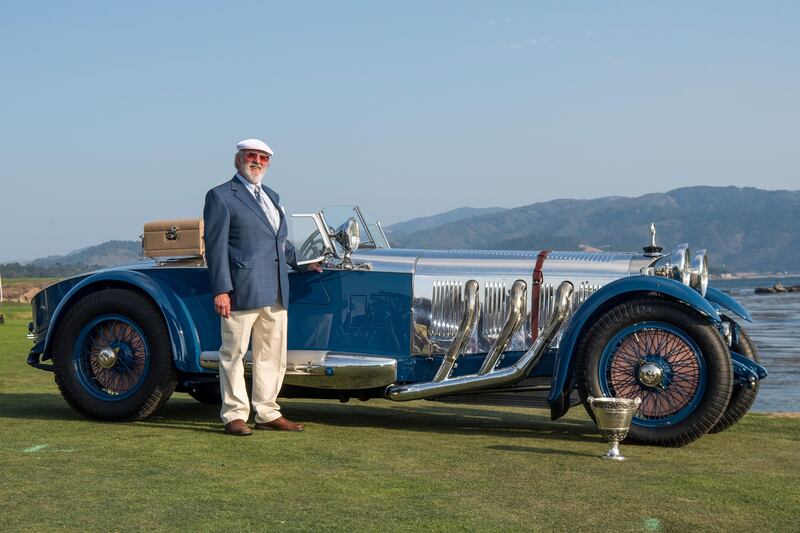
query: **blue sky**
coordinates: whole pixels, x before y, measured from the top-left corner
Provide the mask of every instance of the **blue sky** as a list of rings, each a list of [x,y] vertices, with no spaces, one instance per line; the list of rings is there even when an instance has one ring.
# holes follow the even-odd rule
[[[32,259],[114,239],[137,239],[146,220],[200,216],[205,191],[230,177],[236,141],[249,137],[263,138],[277,152],[265,182],[277,189],[288,212],[305,212],[333,204],[360,203],[389,224],[458,207],[514,207],[561,197],[633,196],[697,184],[795,189],[799,187],[800,2],[235,2],[2,2],[0,24],[0,261]]]

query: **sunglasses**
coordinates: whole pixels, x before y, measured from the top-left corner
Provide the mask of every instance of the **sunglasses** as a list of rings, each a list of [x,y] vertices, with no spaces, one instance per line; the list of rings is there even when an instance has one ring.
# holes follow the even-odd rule
[[[260,161],[261,163],[265,163],[270,160],[270,156],[266,154],[254,152],[246,152],[245,157],[248,162]]]

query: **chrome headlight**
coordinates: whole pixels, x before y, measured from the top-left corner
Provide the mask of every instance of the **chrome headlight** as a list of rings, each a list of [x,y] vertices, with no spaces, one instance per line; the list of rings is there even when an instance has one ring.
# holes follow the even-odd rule
[[[708,272],[707,253],[705,249],[701,249],[694,253],[691,260],[691,265],[690,286],[704,296],[705,296],[708,285]]]
[[[691,267],[690,251],[687,243],[684,243],[677,246],[671,253],[668,266],[670,277],[679,281],[686,285],[690,285]]]
[[[341,225],[334,235],[337,240],[344,248],[347,252],[351,252],[357,249],[360,243],[360,228],[355,218],[349,218],[345,223]]]

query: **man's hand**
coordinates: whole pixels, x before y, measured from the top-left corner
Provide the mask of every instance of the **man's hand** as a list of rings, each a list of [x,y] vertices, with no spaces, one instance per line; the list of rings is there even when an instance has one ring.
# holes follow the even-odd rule
[[[318,273],[322,273],[323,271],[320,263],[312,263],[307,265],[307,271],[313,271]]]
[[[231,306],[230,303],[230,298],[228,293],[222,293],[214,297],[214,305],[216,313],[220,315],[221,317],[226,319],[230,317]]]

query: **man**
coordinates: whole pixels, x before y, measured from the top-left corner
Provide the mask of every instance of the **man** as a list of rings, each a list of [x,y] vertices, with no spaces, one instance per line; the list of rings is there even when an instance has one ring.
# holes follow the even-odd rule
[[[276,402],[286,369],[287,314],[289,291],[287,264],[297,269],[293,245],[287,239],[287,227],[277,193],[261,183],[274,153],[267,144],[257,139],[247,139],[238,143],[234,162],[238,173],[232,179],[210,190],[206,195],[204,213],[206,257],[215,309],[221,318],[222,345],[219,352],[220,383],[222,398],[221,416],[226,434],[241,436],[251,435],[252,431],[246,423],[250,410],[244,375],[244,358],[252,334],[252,404],[255,411],[255,429],[302,431],[303,425],[292,422],[283,417]],[[319,265],[315,264],[310,269],[321,272]]]

